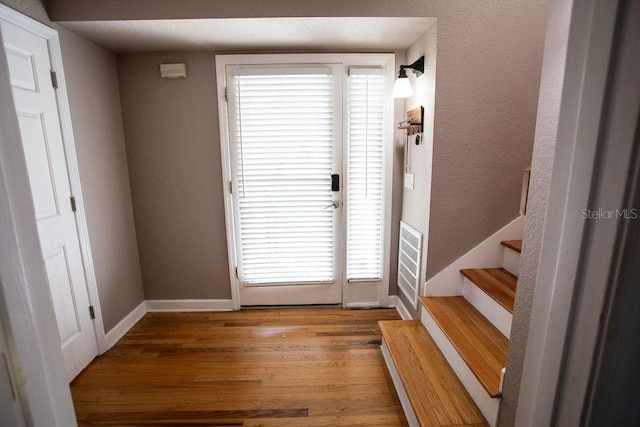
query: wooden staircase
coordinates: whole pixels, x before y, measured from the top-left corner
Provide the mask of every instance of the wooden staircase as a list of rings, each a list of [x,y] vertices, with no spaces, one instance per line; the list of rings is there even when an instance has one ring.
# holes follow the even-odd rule
[[[517,278],[517,268],[522,241],[518,240],[503,241],[503,267],[465,269],[461,270],[463,283],[462,295],[442,297],[421,297],[421,320],[384,321],[380,323],[383,336],[382,351],[410,426],[466,426],[495,425],[501,396],[502,382],[506,360]]]

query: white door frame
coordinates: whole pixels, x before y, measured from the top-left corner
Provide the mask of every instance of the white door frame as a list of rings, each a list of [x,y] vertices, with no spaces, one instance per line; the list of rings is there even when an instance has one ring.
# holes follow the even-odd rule
[[[615,285],[609,273],[615,271],[618,260],[618,229],[623,218],[588,219],[589,211],[624,209],[626,200],[626,182],[634,177],[630,160],[634,144],[638,105],[640,87],[637,83],[638,63],[637,56],[628,60],[630,42],[626,45],[616,38],[620,0],[575,0],[572,5],[567,58],[558,127],[552,177],[530,323],[515,424],[519,426],[578,425],[591,396],[587,395],[592,369],[598,362],[598,340],[602,338],[601,317],[607,313],[608,297]],[[610,67],[617,58],[627,61],[625,73],[616,68],[610,76]]]
[[[59,115],[68,174],[72,194],[75,198],[77,211],[75,217],[87,288],[90,304],[94,307],[95,317],[93,321],[94,331],[100,355],[107,350],[104,327],[91,250],[86,215],[81,187],[69,104],[59,38],[57,31],[4,5],[0,4],[0,18],[24,29],[46,40],[50,57],[52,69],[56,72],[58,88],[55,92]]]
[[[235,272],[237,264],[236,229],[234,222],[234,206],[230,183],[233,179],[232,174],[230,146],[230,137],[228,125],[228,105],[226,101],[226,66],[234,64],[263,64],[274,63],[275,54],[256,55],[216,55],[216,71],[222,171],[229,274],[231,289],[233,310],[241,310],[240,284]],[[377,305],[387,307],[389,301],[391,219],[391,200],[393,169],[393,118],[385,124],[385,136],[389,142],[386,148],[384,163],[385,182],[384,187],[384,215],[385,225],[383,231],[384,236],[382,279],[377,290]],[[292,63],[303,64],[308,63],[339,64],[358,66],[378,66],[384,63],[387,79],[392,82],[395,75],[395,54],[281,54],[281,63]],[[363,305],[359,300],[350,304],[350,297],[356,299],[363,293],[354,286],[354,292],[349,293],[348,284],[343,278],[342,306],[369,306],[376,302],[365,301]],[[386,107],[387,117],[394,118],[393,103],[391,99],[391,85],[386,88],[387,97],[390,101]],[[346,272],[346,256],[342,256],[342,270]],[[342,230],[346,230],[345,217]]]
[[[12,102],[1,102],[0,107],[0,206],[2,217],[0,224],[0,324],[3,328],[10,350],[10,360],[16,380],[15,385],[24,417],[28,425],[47,425],[65,427],[77,424],[74,409],[63,360],[54,313],[46,287],[47,277],[40,247],[24,154],[22,148],[17,117]],[[0,33],[0,96],[6,100],[13,100],[5,51]],[[28,372],[28,382],[24,376]]]

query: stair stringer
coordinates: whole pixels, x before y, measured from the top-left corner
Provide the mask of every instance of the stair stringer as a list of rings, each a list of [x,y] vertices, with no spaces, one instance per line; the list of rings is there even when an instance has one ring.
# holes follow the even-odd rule
[[[482,242],[446,267],[426,282],[420,296],[458,296],[462,295],[463,281],[459,270],[470,268],[489,268],[502,265],[504,252],[500,242],[506,240],[521,239],[523,234],[524,220],[524,216],[519,216]]]

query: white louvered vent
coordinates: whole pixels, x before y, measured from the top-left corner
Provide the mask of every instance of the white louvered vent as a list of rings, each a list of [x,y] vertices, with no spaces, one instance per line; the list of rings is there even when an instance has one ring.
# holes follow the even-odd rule
[[[381,277],[383,244],[382,239],[383,213],[383,122],[385,81],[382,69],[351,68],[349,72],[348,87],[348,138],[347,207],[348,211],[347,230],[347,277],[349,281],[378,281]]]
[[[420,265],[422,246],[422,234],[405,223],[400,221],[400,232],[398,262],[398,285],[400,290],[413,304],[416,309],[418,306]]]
[[[241,252],[241,281],[248,285],[332,282],[334,278],[334,210],[325,208],[332,203],[331,178],[334,160],[334,79],[329,68],[307,68],[295,69],[270,68],[259,70],[250,68],[237,70],[234,79],[235,118],[237,127],[236,144],[237,189]]]

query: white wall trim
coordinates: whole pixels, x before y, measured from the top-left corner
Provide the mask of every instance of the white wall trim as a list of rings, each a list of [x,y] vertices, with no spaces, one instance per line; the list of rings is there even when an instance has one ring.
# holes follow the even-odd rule
[[[147,312],[195,312],[218,311],[230,311],[234,310],[233,300],[229,299],[220,300],[216,299],[181,299],[177,300],[147,300],[146,303]]]
[[[111,330],[105,334],[105,338],[107,350],[111,349],[118,341],[128,333],[131,329],[147,312],[147,305],[146,301],[143,301],[127,315],[115,326]]]
[[[398,296],[396,295],[389,295],[388,300],[388,307],[391,308],[396,308],[397,304]]]
[[[463,281],[463,277],[460,273],[460,269],[471,268],[483,268],[498,267],[502,265],[503,251],[500,241],[507,240],[522,239],[524,223],[524,216],[519,216],[482,242],[459,258],[426,282],[422,295],[431,296],[457,296],[462,295]]]
[[[75,216],[88,294],[90,303],[94,308],[95,315],[94,324],[95,335],[99,353],[106,351],[105,332],[96,276],[94,267],[85,208],[78,165],[72,124],[61,51],[58,34],[56,31],[54,36],[49,39],[49,50],[52,67],[56,72],[58,77],[58,89],[56,95],[60,118],[61,127],[69,176],[71,191],[76,200],[77,211]]]
[[[403,320],[411,320],[413,319],[410,313],[404,304],[403,300],[398,296],[394,295],[389,297],[390,301],[390,307],[395,307],[398,312]],[[393,298],[393,304],[391,304],[392,300]]]

